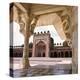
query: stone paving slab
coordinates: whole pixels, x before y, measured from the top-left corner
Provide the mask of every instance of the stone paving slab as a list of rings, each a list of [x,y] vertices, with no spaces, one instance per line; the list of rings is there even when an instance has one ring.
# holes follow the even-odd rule
[[[66,69],[65,67],[66,66],[68,65],[66,63],[64,67],[64,65],[64,64],[60,65],[54,65],[56,66],[52,65],[54,66],[45,65],[41,65],[33,66],[28,69],[24,70],[22,69],[10,70],[12,75],[10,76],[17,77],[25,77],[23,76],[27,77],[36,76],[41,76],[54,75],[58,75],[67,74],[71,74],[72,72],[72,68],[70,67]],[[62,69],[60,68],[63,67]],[[69,66],[71,66],[70,64]],[[57,68],[56,69],[56,67],[57,67]]]
[[[57,65],[57,64],[67,64],[67,66],[64,65],[65,66],[65,68],[69,68],[68,64],[72,64],[72,59],[71,58],[29,58],[29,61],[31,66],[37,66],[37,65]],[[22,65],[22,58],[11,58],[10,68],[15,70],[15,69],[22,69],[23,68],[23,65]],[[68,66],[68,67],[67,67]],[[56,68],[57,68],[57,67]],[[62,68],[62,67],[61,68]]]

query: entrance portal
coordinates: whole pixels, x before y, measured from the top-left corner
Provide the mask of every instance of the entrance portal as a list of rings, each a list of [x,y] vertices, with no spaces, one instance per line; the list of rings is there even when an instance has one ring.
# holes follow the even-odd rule
[[[36,45],[36,51],[35,56],[38,57],[45,57],[45,53],[46,49],[45,43],[42,41],[41,41],[37,44]]]

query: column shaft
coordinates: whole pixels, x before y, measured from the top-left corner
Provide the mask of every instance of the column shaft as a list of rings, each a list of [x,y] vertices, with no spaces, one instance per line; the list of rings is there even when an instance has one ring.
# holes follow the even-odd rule
[[[29,21],[29,16],[27,15],[25,26],[25,32],[24,45],[23,58],[23,67],[24,69],[29,68],[30,64],[29,63],[28,57],[29,53],[29,24],[30,26]],[[25,17],[26,17],[26,16],[25,15]]]

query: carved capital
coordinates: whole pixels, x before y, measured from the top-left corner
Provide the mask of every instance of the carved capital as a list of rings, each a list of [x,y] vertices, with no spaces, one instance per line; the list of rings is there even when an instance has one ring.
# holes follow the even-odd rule
[[[29,21],[29,17],[27,13],[20,13],[19,15],[19,19],[20,31],[24,36],[25,34],[25,30],[27,22],[28,19]]]
[[[72,30],[71,21],[71,17],[70,8],[69,11],[66,7],[63,11],[57,12],[58,15],[61,19],[63,27],[63,30],[65,34],[66,38],[66,40],[70,40],[68,41],[68,45],[72,46],[71,45],[72,43],[71,38],[72,40]]]
[[[34,29],[38,20],[39,16],[35,16],[35,14],[31,21],[30,26],[30,31],[32,35],[33,33]]]
[[[68,32],[69,37],[65,34],[67,38],[71,38],[70,34],[69,30],[70,32],[71,26],[71,18],[68,12],[69,11],[65,9],[65,10],[62,11],[57,14],[60,16],[62,22],[64,34],[66,32]]]

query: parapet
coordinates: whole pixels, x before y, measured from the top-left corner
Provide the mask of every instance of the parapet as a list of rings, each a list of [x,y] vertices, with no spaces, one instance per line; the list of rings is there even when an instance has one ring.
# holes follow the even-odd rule
[[[51,33],[48,31],[41,32],[43,31],[39,32],[35,32],[34,35],[41,35],[44,34],[42,35],[49,34]]]

